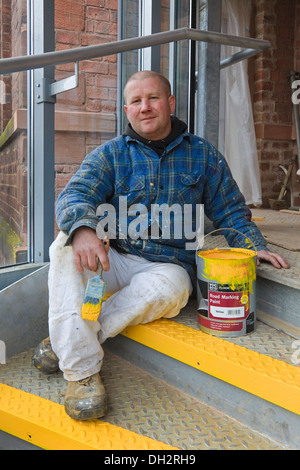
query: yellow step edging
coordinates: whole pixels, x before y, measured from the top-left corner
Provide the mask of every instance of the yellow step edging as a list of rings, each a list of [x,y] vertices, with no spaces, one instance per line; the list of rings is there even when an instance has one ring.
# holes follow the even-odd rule
[[[170,320],[162,319],[148,324],[129,327],[123,331],[122,335],[206,373],[299,415],[300,411],[300,368],[237,345],[223,339],[212,336]]]
[[[21,439],[46,450],[176,450],[173,447],[100,420],[80,421],[73,420],[65,413],[64,406],[51,401],[11,387],[0,383],[0,429]]]

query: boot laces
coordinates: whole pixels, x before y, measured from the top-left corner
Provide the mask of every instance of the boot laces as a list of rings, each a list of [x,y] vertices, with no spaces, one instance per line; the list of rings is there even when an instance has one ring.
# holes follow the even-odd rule
[[[89,384],[91,380],[91,377],[87,377],[87,378],[79,380],[78,383],[84,386],[90,385]]]

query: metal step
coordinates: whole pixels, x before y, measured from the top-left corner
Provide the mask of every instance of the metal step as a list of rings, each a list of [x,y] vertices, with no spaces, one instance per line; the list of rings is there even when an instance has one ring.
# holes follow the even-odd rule
[[[299,307],[300,299],[300,248],[298,234],[300,227],[300,215],[296,213],[292,214],[272,210],[262,209],[255,209],[251,211],[255,217],[264,219],[262,222],[256,222],[263,234],[267,239],[270,250],[278,253],[285,257],[290,263],[290,270],[283,269],[279,270],[275,269],[269,263],[261,263],[257,270],[257,309],[258,317],[264,322],[297,338],[300,338],[300,311]],[[296,246],[293,246],[293,240],[296,240]]]
[[[104,363],[101,375],[109,396],[109,411],[103,420],[94,420],[87,422],[78,422],[71,419],[64,413],[63,400],[66,384],[60,372],[51,376],[44,376],[31,365],[31,350],[9,359],[6,365],[0,367],[0,427],[4,431],[44,449],[66,450],[73,449],[132,450],[158,450],[162,451],[187,450],[192,451],[203,450],[283,450],[287,447],[256,432],[161,379],[106,350]]]
[[[0,323],[0,340],[5,344],[6,350],[6,357],[10,357],[18,353],[33,347],[48,335],[48,264],[28,264],[30,265],[18,266],[2,269],[0,273]]]
[[[283,255],[289,262],[291,266],[288,270],[284,269],[278,270],[267,264],[264,264],[257,269],[257,314],[260,319],[266,323],[295,337],[300,339],[300,311],[299,307],[300,301],[300,252],[293,252],[283,248],[273,245],[268,245],[270,249]]]
[[[300,448],[300,372],[297,352],[293,347],[295,339],[258,321],[256,332],[248,336],[231,339],[217,338],[198,331],[196,303],[191,302],[174,320],[164,320],[128,328],[119,336],[105,343],[105,358],[102,375],[110,399],[110,410],[104,420],[98,420],[91,423],[79,423],[72,420],[65,414],[63,404],[66,385],[61,373],[47,377],[31,366],[31,350],[8,359],[6,365],[0,365],[0,415],[0,429],[43,448],[154,449],[209,449]]]
[[[106,346],[121,356],[146,369],[211,406],[223,411],[228,415],[269,436],[294,448],[300,448],[300,383],[299,354],[300,346],[293,338],[258,321],[256,331],[250,335],[233,339],[221,339],[203,333],[198,329],[194,306],[190,303],[173,321],[163,320],[146,325],[127,328],[122,335],[109,341]]]

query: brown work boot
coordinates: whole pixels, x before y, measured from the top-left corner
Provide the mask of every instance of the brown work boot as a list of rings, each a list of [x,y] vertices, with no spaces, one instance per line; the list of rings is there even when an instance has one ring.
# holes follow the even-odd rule
[[[107,410],[107,402],[106,393],[99,374],[98,373],[81,380],[68,382],[65,400],[65,411],[70,417],[76,420],[84,420],[100,418],[104,416]]]
[[[32,362],[35,367],[40,371],[47,374],[52,374],[58,371],[59,367],[59,361],[52,349],[49,337],[44,340],[34,349],[32,357]]]

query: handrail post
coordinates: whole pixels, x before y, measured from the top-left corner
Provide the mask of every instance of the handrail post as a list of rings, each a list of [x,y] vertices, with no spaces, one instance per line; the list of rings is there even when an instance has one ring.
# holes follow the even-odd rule
[[[198,116],[196,133],[210,142],[216,147],[218,146],[219,123],[215,116],[219,116],[219,100],[220,78],[220,43],[213,42],[203,42],[199,44],[199,53],[197,105],[197,112]],[[201,29],[220,33],[221,29],[221,0],[211,0],[204,3],[201,10],[200,25]]]
[[[49,260],[49,248],[54,238],[54,143],[54,113],[55,99],[47,95],[46,91],[54,80],[54,65],[33,70],[32,87],[33,116],[31,133],[33,131],[32,142],[32,170],[33,192],[32,196],[33,208],[33,263],[45,262]],[[33,0],[33,54],[41,54],[54,50],[54,0]]]

